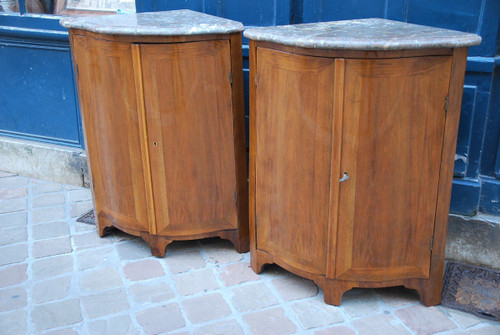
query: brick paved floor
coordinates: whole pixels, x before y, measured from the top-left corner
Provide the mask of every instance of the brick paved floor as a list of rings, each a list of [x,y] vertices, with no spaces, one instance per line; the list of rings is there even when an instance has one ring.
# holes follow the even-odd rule
[[[345,294],[340,308],[323,304],[323,294],[311,281],[299,278],[275,266],[268,267],[260,276],[249,269],[249,254],[237,254],[228,242],[217,239],[173,243],[168,249],[167,256],[161,259],[152,257],[146,244],[139,239],[117,231],[104,238],[98,238],[94,226],[76,222],[76,218],[91,207],[91,195],[87,189],[35,180],[0,172],[0,334],[14,335],[25,334],[248,334],[337,334],[384,335],[397,334],[445,334],[500,335],[500,325],[480,319],[468,314],[440,307],[424,308],[414,293],[403,289],[353,290]]]

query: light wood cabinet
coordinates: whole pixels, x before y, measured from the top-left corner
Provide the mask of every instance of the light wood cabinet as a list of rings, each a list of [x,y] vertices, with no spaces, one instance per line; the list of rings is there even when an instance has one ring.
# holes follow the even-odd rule
[[[242,75],[241,34],[242,27],[240,23],[186,10],[179,11],[68,19],[63,23],[69,30],[92,179],[95,209],[99,234],[103,236],[109,228],[114,227],[133,235],[140,236],[149,244],[154,256],[164,256],[167,245],[173,241],[218,236],[231,240],[240,253],[248,250],[247,170],[245,148]]]
[[[354,287],[378,287],[403,285],[418,291],[425,306],[440,303],[446,230],[458,123],[467,52],[467,46],[479,43],[480,38],[474,35],[377,19],[251,29],[244,33],[250,40],[250,218],[251,266],[258,273],[266,263],[275,263],[294,273],[313,280],[323,289],[326,303],[338,305],[345,291]]]

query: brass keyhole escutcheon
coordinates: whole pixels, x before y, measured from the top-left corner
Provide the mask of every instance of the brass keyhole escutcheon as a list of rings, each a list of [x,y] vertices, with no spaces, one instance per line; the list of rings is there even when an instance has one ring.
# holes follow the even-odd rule
[[[347,172],[344,172],[343,177],[339,179],[339,182],[343,182],[349,179],[350,178]]]

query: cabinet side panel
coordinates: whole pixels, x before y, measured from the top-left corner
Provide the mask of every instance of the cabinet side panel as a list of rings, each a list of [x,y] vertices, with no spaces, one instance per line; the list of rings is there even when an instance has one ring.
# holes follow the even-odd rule
[[[141,45],[141,55],[143,70],[146,116],[148,128],[149,148],[157,224],[157,234],[175,236],[197,235],[222,230],[239,228],[236,205],[236,185],[232,106],[230,72],[231,68],[230,48],[228,40],[214,40],[203,42]]]
[[[148,231],[148,222],[142,159],[141,141],[137,111],[131,51],[129,44],[102,41],[74,35],[73,45],[78,75],[79,98],[85,129],[87,148],[93,181],[95,203],[98,219],[103,225],[114,225],[134,232]]]
[[[334,63],[333,59],[295,55],[263,48],[257,48],[257,82],[255,111],[256,133],[256,188],[255,192],[257,223],[257,248],[271,253],[274,260],[281,260],[292,267],[315,274],[324,274],[326,269],[326,259],[328,236],[331,158],[332,150],[332,122]]]
[[[341,169],[349,174],[350,179],[340,184],[340,207],[337,253],[336,278],[365,281],[411,278],[427,278],[429,274],[431,247],[434,226],[445,121],[445,106],[451,67],[451,57],[439,56],[384,60],[346,60],[344,108],[344,127]]]

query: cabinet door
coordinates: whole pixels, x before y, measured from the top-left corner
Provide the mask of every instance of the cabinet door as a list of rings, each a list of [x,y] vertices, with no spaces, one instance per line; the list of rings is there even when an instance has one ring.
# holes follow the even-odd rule
[[[333,59],[296,55],[258,47],[256,61],[257,65],[255,119],[256,125],[255,192],[257,248],[272,254],[275,262],[279,260],[300,270],[315,274],[325,274],[328,235],[332,138],[333,83],[335,67]]]
[[[336,278],[349,280],[370,281],[392,280],[408,278],[428,278],[429,272],[432,240],[434,225],[445,120],[445,107],[451,68],[451,57],[437,56],[399,59],[346,60],[343,123],[343,133],[340,178],[346,171],[350,178],[340,183],[340,195],[336,260]]]
[[[72,42],[78,78],[79,97],[86,137],[86,145],[90,163],[93,181],[95,205],[99,220],[106,225],[112,224],[125,230],[140,231],[148,231],[148,222],[145,181],[143,170],[143,152],[141,148],[140,126],[138,120],[133,70],[130,45],[126,43],[118,43],[96,40],[73,34]]]
[[[231,65],[229,40],[213,40],[200,42],[168,44],[153,44],[140,46],[143,75],[145,103],[156,218],[157,222],[156,233],[162,235],[178,236],[185,235],[198,235],[215,231],[237,228],[235,160],[234,155],[232,96],[230,73]]]

